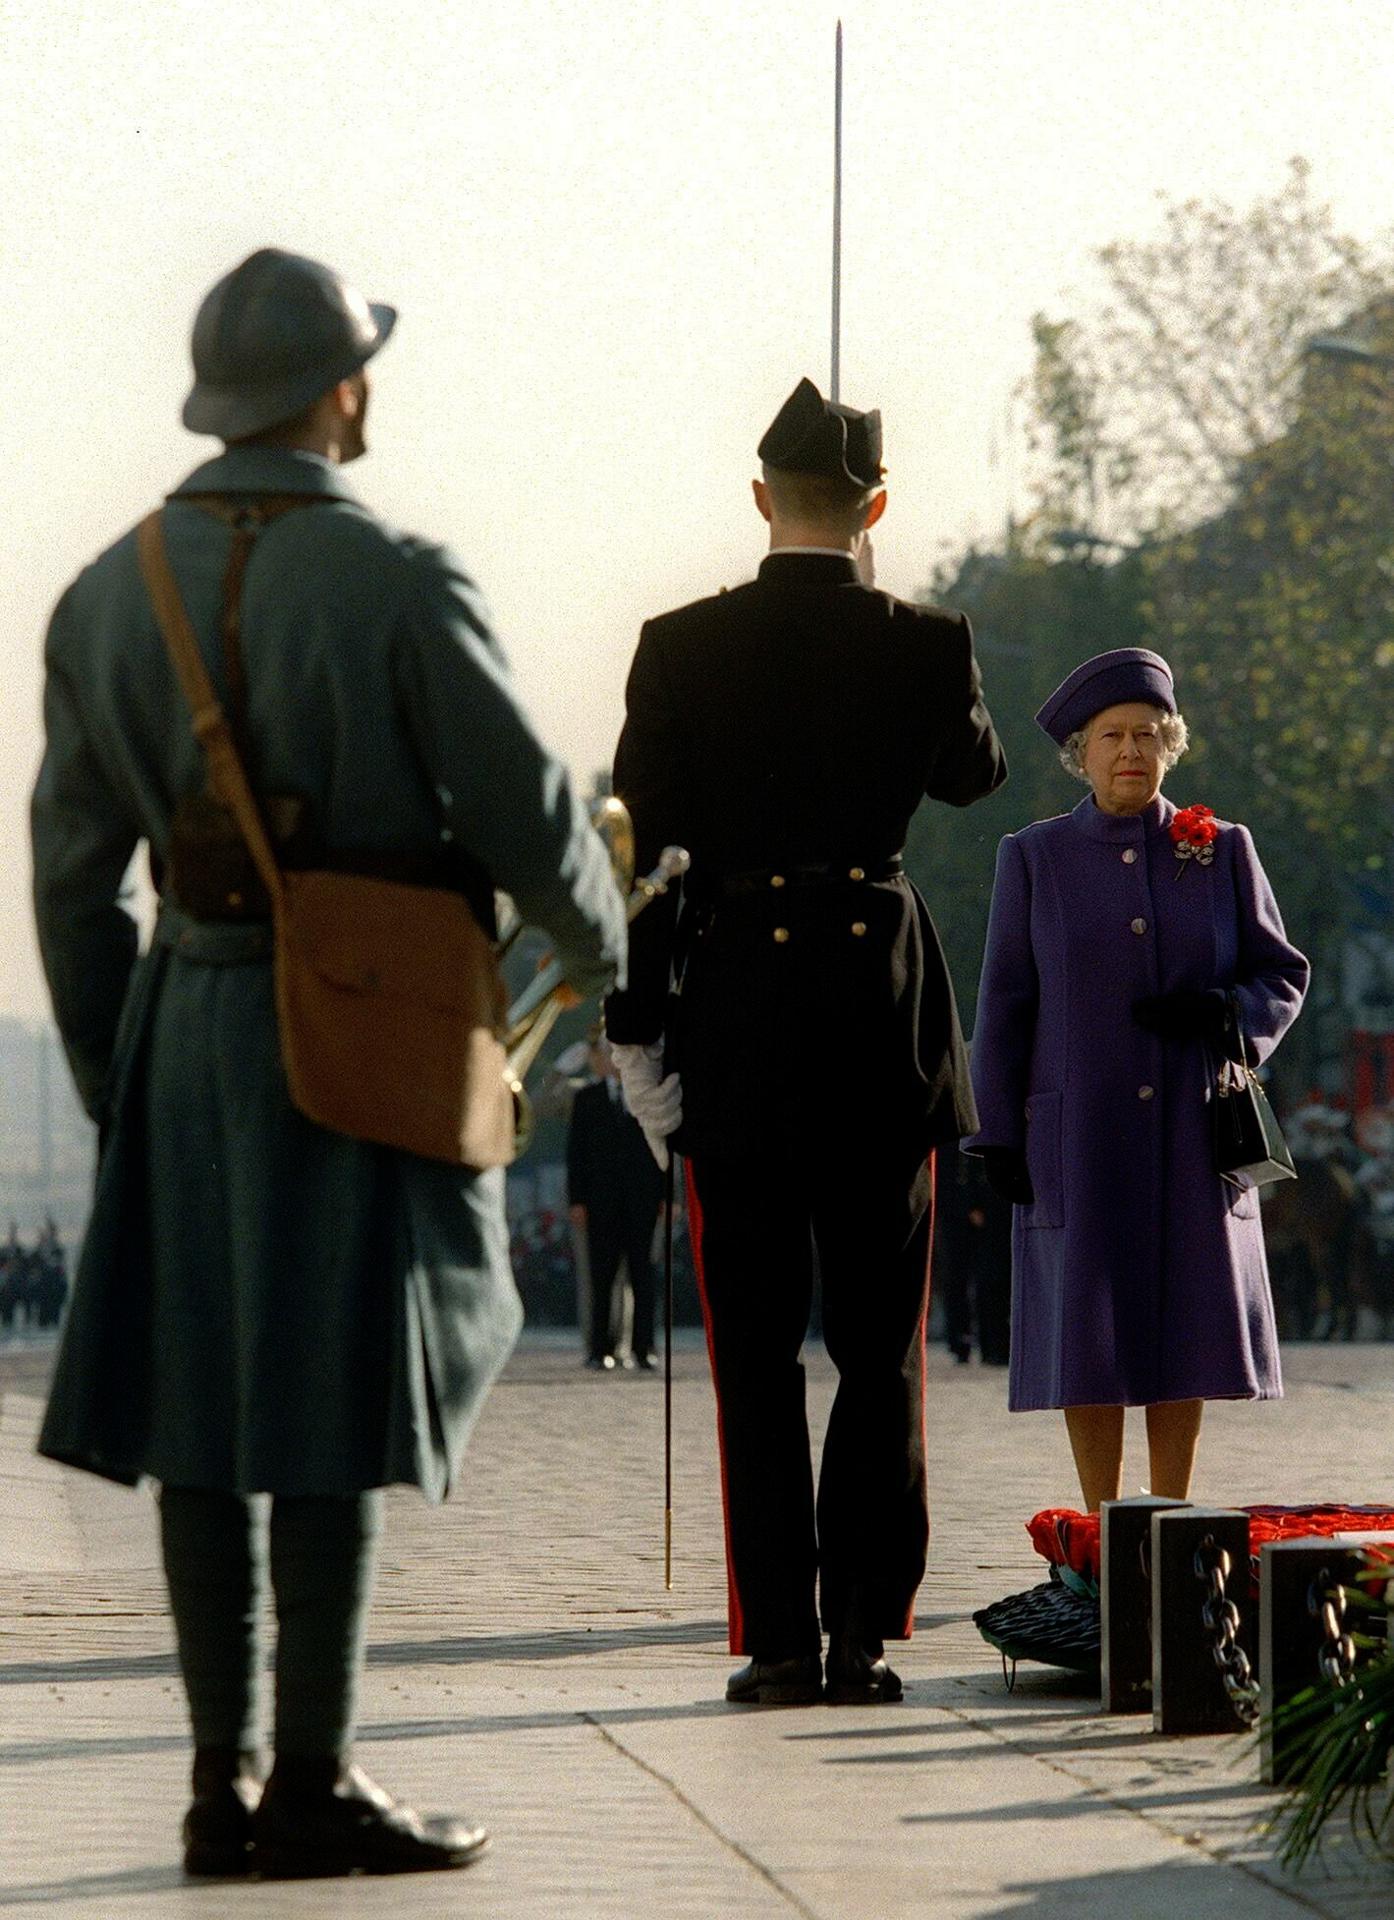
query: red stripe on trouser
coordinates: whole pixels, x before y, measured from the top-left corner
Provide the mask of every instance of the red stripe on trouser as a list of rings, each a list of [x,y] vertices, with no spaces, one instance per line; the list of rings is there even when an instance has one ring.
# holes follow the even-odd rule
[[[937,1181],[937,1150],[931,1149],[927,1158],[929,1181],[928,1221],[924,1300],[917,1333],[920,1369],[922,1453],[927,1465],[928,1458],[925,1356],[928,1314],[931,1300]],[[914,1622],[914,1595],[909,1600],[900,1638],[908,1640],[912,1637]]]
[[[732,1654],[746,1654],[745,1619],[737,1584],[731,1543],[730,1504],[723,1417],[721,1384],[718,1374],[713,1335],[710,1302],[706,1284],[703,1251],[703,1212],[692,1161],[686,1160],[685,1168],[689,1215],[689,1237],[703,1319],[715,1395],[728,1587],[728,1620],[729,1648]]]

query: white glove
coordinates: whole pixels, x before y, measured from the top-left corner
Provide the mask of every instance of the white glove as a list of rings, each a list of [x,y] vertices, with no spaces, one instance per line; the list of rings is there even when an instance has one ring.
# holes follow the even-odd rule
[[[610,1050],[617,1069],[626,1106],[639,1125],[659,1167],[666,1170],[670,1158],[665,1139],[680,1126],[682,1119],[681,1081],[676,1072],[664,1077],[662,1071],[662,1042],[645,1045],[612,1043]]]

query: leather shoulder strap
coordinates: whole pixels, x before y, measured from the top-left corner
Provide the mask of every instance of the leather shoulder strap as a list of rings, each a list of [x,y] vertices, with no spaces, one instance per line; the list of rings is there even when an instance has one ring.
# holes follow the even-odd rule
[[[143,520],[136,533],[139,563],[157,621],[191,712],[193,729],[204,753],[213,792],[231,808],[273,906],[279,908],[283,895],[282,879],[272,847],[225,715],[215,693],[166,552],[160,509]]]

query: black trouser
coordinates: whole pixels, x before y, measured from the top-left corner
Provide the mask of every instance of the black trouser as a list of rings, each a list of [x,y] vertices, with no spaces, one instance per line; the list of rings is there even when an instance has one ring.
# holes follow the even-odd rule
[[[908,1637],[925,1564],[929,1530],[924,1433],[924,1339],[933,1208],[933,1163],[922,1154],[869,1153],[774,1161],[703,1156],[687,1163],[691,1225],[716,1393],[726,1527],[731,1651],[769,1661],[819,1648],[819,1620],[830,1634],[853,1624],[866,1641]],[[814,1242],[821,1274],[824,1342],[840,1376],[824,1444],[815,1502],[800,1350],[809,1321]]]
[[[634,1303],[632,1347],[636,1357],[650,1356],[654,1345],[654,1281],[652,1251],[657,1211],[645,1206],[617,1212],[591,1207],[587,1217],[587,1242],[591,1288],[589,1354],[593,1359],[614,1351],[614,1335],[612,1326],[614,1285],[621,1259],[627,1262]]]

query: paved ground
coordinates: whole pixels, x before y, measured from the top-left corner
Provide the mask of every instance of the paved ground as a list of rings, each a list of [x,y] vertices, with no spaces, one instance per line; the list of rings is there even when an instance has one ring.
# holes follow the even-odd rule
[[[1158,1740],[1133,1719],[1108,1719],[1063,1675],[1025,1670],[1014,1697],[966,1617],[974,1606],[1035,1581],[1038,1568],[1020,1523],[1038,1505],[1069,1502],[1073,1484],[1057,1416],[1005,1417],[1003,1376],[934,1358],[929,1413],[937,1530],[915,1638],[897,1661],[909,1688],[899,1707],[763,1712],[725,1708],[724,1597],[711,1397],[701,1350],[689,1344],[677,1360],[677,1545],[673,1594],[662,1589],[661,1386],[654,1376],[589,1376],[557,1345],[525,1344],[492,1399],[473,1448],[473,1485],[443,1512],[394,1493],[372,1632],[360,1754],[373,1773],[421,1806],[477,1809],[497,1835],[492,1854],[465,1874],[283,1887],[183,1884],[175,1860],[187,1755],[182,1703],[161,1603],[151,1501],[39,1463],[30,1450],[48,1363],[42,1352],[0,1348],[0,1912],[92,1920],[485,1915],[491,1920],[758,1920],[890,1920],[900,1915],[1271,1919],[1308,1913],[1367,1920],[1394,1912],[1394,1868],[1362,1869],[1344,1854],[1295,1881],[1277,1870],[1258,1825],[1272,1807],[1245,1741]],[[1292,1349],[1285,1403],[1212,1409],[1197,1494],[1204,1499],[1394,1499],[1394,1348]],[[811,1361],[811,1397],[820,1427],[832,1382],[821,1355]]]

